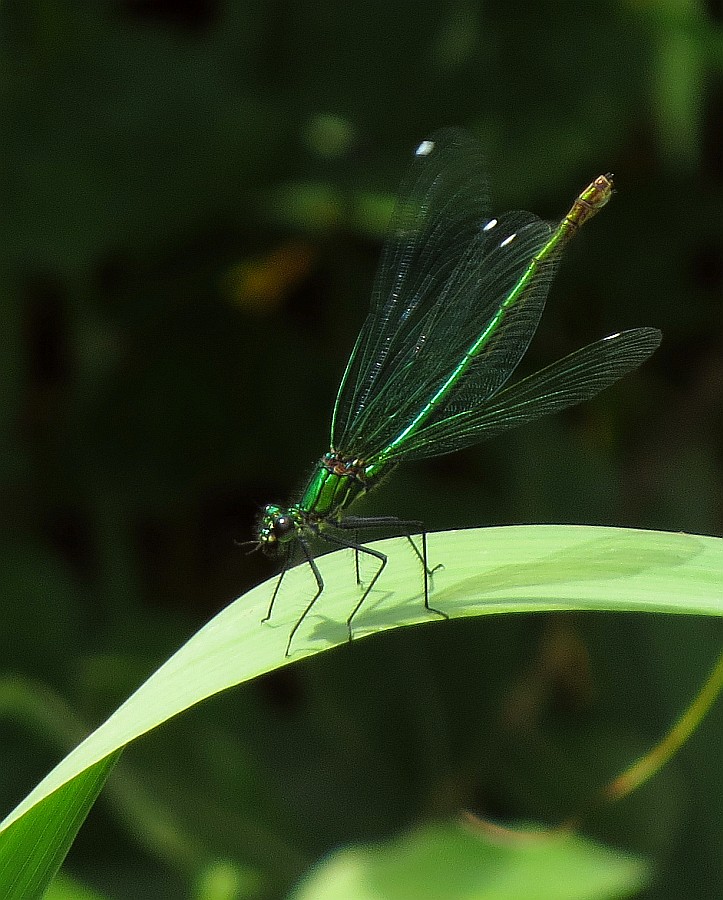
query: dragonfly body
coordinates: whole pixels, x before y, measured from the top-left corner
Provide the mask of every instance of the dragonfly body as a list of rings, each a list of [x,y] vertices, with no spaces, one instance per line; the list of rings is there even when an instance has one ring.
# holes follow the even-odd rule
[[[306,534],[318,534],[324,525],[338,523],[345,512],[358,497],[376,484],[380,476],[368,477],[364,463],[357,459],[348,459],[333,451],[329,451],[319,460],[299,501],[288,507],[266,505],[258,531],[258,537],[263,547],[286,543]]]
[[[330,450],[319,460],[303,493],[293,505],[266,505],[257,530],[258,543],[269,553],[283,555],[284,565],[265,618],[270,618],[283,575],[294,550],[300,550],[315,575],[317,590],[288,637],[287,654],[295,633],[325,587],[311,547],[315,538],[339,547],[352,547],[358,553],[374,557],[380,564],[347,621],[350,639],[352,621],[387,564],[385,554],[359,543],[356,534],[360,528],[395,527],[409,539],[423,566],[425,608],[446,615],[430,606],[425,532],[421,524],[390,517],[357,518],[347,514],[354,501],[378,484],[402,459],[418,459],[451,452],[591,397],[639,365],[659,346],[660,332],[648,327],[611,335],[510,386],[505,386],[535,333],[561,252],[580,227],[602,208],[612,195],[612,175],[599,176],[577,197],[567,214],[554,228],[530,213],[506,213],[495,219],[488,213],[484,169],[476,142],[465,133],[450,128],[419,144],[395,211],[374,288],[371,312],[358,338],[341,382],[332,420]],[[421,531],[421,552],[410,536]]]

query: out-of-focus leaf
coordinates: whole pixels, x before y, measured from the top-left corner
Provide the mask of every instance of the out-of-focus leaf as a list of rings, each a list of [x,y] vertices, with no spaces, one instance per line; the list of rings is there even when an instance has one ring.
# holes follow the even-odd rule
[[[455,824],[426,827],[386,843],[341,849],[320,863],[290,895],[290,900],[415,900],[540,900],[612,900],[631,896],[644,886],[648,875],[647,867],[641,858],[611,850],[575,835],[536,835],[531,831],[528,842],[522,834],[495,841]]]

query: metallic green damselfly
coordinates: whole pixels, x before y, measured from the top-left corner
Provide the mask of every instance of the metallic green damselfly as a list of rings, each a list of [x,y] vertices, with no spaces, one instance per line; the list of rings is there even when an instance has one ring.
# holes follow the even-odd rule
[[[313,541],[354,549],[357,555],[362,552],[379,563],[346,622],[351,640],[353,620],[387,565],[384,553],[358,542],[359,529],[394,528],[409,539],[423,566],[425,608],[442,616],[447,614],[430,606],[426,533],[421,523],[390,517],[359,517],[346,514],[356,499],[377,485],[399,462],[450,453],[590,398],[639,366],[658,346],[662,336],[656,328],[638,328],[610,335],[509,386],[505,385],[524,354],[538,326],[548,291],[563,250],[579,228],[606,204],[612,193],[612,175],[599,176],[578,196],[565,218],[553,226],[524,211],[490,216],[484,165],[477,141],[461,130],[445,129],[419,144],[395,209],[374,286],[370,313],[362,328],[341,381],[331,423],[330,450],[319,460],[302,495],[292,505],[266,505],[258,526],[257,539],[264,551],[283,556],[283,567],[264,621],[270,618],[286,568],[298,550],[314,572],[316,591],[288,636],[287,656],[295,634],[323,591],[324,583],[314,557]],[[411,538],[413,533],[421,533],[421,550]]]

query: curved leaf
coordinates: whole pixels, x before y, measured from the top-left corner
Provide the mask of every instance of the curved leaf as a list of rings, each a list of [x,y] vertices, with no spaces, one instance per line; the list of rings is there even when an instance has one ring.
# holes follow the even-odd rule
[[[0,894],[12,897],[3,889],[17,883],[17,869],[31,863],[33,849],[56,864],[60,857],[59,846],[68,847],[111,766],[98,764],[133,740],[186,709],[219,692],[301,658],[335,647],[346,641],[346,618],[358,599],[352,551],[338,551],[317,560],[327,587],[292,644],[292,657],[285,656],[288,634],[314,591],[314,578],[305,564],[288,571],[270,623],[262,624],[274,583],[264,583],[232,603],[193,636],[101,725],[65,758],[0,824]],[[453,618],[503,613],[566,610],[632,611],[698,615],[723,615],[723,539],[688,534],[583,526],[514,526],[429,534],[430,564],[444,563],[434,576],[432,603]],[[443,628],[445,622],[424,612],[419,562],[405,541],[396,537],[372,545],[389,555],[389,564],[355,621],[355,639],[396,627],[433,621]],[[79,803],[58,824],[57,791],[64,786]],[[17,842],[19,831],[26,835],[20,847]],[[41,837],[50,834],[55,828],[43,849]]]

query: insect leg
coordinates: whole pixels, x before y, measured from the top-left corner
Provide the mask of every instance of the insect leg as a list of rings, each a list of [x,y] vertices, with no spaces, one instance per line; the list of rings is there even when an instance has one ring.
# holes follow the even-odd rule
[[[359,534],[357,529],[354,534],[355,552],[355,567],[356,581],[357,585],[361,585],[361,580],[359,564]]]
[[[429,600],[429,578],[434,572],[443,567],[441,563],[436,565],[430,570],[428,566],[427,558],[427,533],[425,529],[421,532],[422,546],[422,556],[420,557],[424,571],[424,591],[425,599],[424,604],[426,609],[431,612],[435,613],[446,619],[449,619],[449,615],[443,611],[430,605]],[[419,556],[419,551],[409,535],[407,535],[410,542]]]
[[[285,654],[288,658],[290,654],[290,649],[292,641],[299,627],[312,608],[324,589],[324,582],[312,553],[306,541],[300,538],[299,543],[311,568],[317,583],[317,591],[292,629],[288,641]]]
[[[427,610],[448,620],[448,614],[430,605],[429,600],[429,578],[434,572],[443,567],[441,563],[430,569],[428,562],[427,547],[427,533],[422,522],[413,520],[405,520],[394,517],[364,517],[348,516],[336,523],[336,527],[344,529],[374,528],[389,527],[399,529],[408,541],[422,565],[424,574],[424,605]],[[419,531],[421,538],[422,547],[421,552],[412,537],[412,531]],[[381,573],[381,569],[376,575],[374,581]],[[364,548],[368,552],[372,552],[368,548]],[[368,589],[362,600],[367,596]]]
[[[408,541],[420,561],[424,566],[427,574],[431,575],[444,565],[440,563],[429,569],[426,551],[426,529],[421,521],[413,520],[406,520],[388,516],[381,517],[364,517],[348,516],[334,524],[336,528],[345,529],[376,528],[390,527],[398,529]],[[422,536],[423,550],[419,550],[412,536],[412,532],[417,532]]]
[[[270,601],[267,613],[260,622],[264,623],[269,621],[271,617],[274,604],[284,577],[288,567],[288,556],[286,556],[283,562],[282,569],[280,573]]]
[[[328,542],[338,546],[347,547],[355,550],[356,553],[364,553],[374,557],[378,560],[380,564],[378,569],[367,586],[364,590],[360,599],[347,619],[348,638],[350,642],[353,638],[353,633],[351,624],[353,619],[362,606],[387,564],[387,556],[382,552],[365,546],[357,542],[347,541],[337,535],[331,535],[327,533],[323,533],[319,536]],[[351,528],[356,528],[352,524]],[[339,527],[338,522],[336,527]]]

